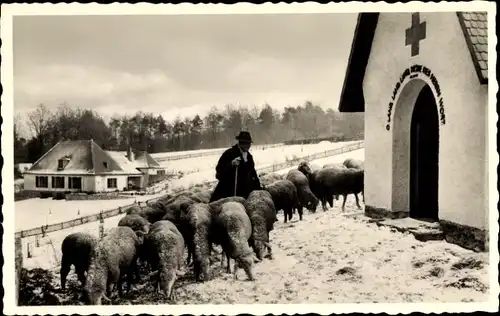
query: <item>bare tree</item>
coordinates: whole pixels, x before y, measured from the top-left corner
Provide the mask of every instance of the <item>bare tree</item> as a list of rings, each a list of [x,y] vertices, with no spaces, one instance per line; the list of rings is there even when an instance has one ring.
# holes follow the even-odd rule
[[[40,104],[37,109],[33,111],[28,114],[28,120],[27,124],[34,138],[37,138],[42,146],[44,146],[46,142],[45,140],[47,133],[49,129],[53,114],[44,104]]]

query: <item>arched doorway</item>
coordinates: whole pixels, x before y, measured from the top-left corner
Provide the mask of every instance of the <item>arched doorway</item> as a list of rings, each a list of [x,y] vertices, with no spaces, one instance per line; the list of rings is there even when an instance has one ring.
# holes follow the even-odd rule
[[[411,118],[410,135],[410,166],[409,189],[410,193],[409,200],[410,208],[409,213],[410,217],[426,220],[437,220],[439,211],[438,202],[439,160],[439,120],[437,107],[433,93],[429,86],[425,85],[419,94],[416,101]]]

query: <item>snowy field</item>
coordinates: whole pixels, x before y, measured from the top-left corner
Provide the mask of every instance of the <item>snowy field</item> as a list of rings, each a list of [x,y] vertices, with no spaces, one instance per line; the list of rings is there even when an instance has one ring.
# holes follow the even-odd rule
[[[128,199],[105,200],[91,201],[80,200],[76,201],[54,200],[52,198],[40,199],[41,198],[29,199],[15,202],[15,211],[16,231],[24,230],[28,229],[75,219],[84,216],[98,213],[105,210],[114,209],[118,207],[132,204],[135,200],[140,201],[145,201],[163,195],[163,192],[155,195],[136,196]],[[198,167],[201,171],[188,174],[179,179],[173,179],[169,181],[169,185],[170,189],[187,188],[192,185],[208,181],[215,181],[215,167],[220,155],[214,155],[189,159],[178,160],[167,162],[167,168],[183,168],[184,171],[192,171]],[[285,163],[287,156],[290,160],[294,155],[299,156],[303,156],[349,145],[355,142],[347,142],[335,143],[323,142],[323,143],[311,145],[296,145],[252,151],[258,169],[274,163]]]
[[[255,266],[256,281],[248,282],[243,271],[239,271],[239,280],[234,280],[232,275],[225,273],[225,267],[221,268],[219,256],[214,255],[211,267],[212,280],[202,283],[195,283],[191,270],[175,284],[178,304],[234,304],[323,303],[444,302],[478,302],[488,300],[488,254],[473,252],[443,241],[419,242],[411,234],[404,234],[369,222],[354,205],[354,196],[349,196],[345,213],[341,213],[338,203],[326,212],[306,213],[302,222],[295,215],[291,222],[284,224],[281,212],[270,236],[274,256],[273,260],[266,259]],[[133,286],[130,294],[122,299],[114,299],[112,304],[158,304],[167,303],[161,295],[153,293],[153,287],[144,275],[140,283]],[[68,277],[69,293],[61,293],[57,268],[53,270],[52,286],[60,302],[64,304],[81,304],[78,298],[79,285],[72,270]]]
[[[209,149],[192,150],[182,151],[165,152],[161,153],[154,153],[150,154],[153,158],[158,159],[170,157],[182,156],[190,154],[198,154],[202,153],[206,154],[211,153],[217,154],[217,153],[226,149],[227,148],[213,148]],[[281,144],[268,144],[266,145],[254,145],[253,147],[257,149],[261,149],[263,147],[276,146]]]
[[[58,265],[61,257],[60,246],[64,238],[71,233],[81,231],[88,231],[94,233],[97,237],[99,228],[99,222],[94,222],[67,229],[50,233],[45,237],[39,239],[39,243],[40,247],[35,247],[35,237],[22,238],[23,254],[27,254],[28,243],[31,243],[33,258],[24,258],[24,266],[28,268],[34,268],[38,267],[48,269]],[[313,163],[317,163],[324,164],[328,162],[341,162],[350,157],[358,159],[364,159],[364,149],[353,151],[339,155],[313,161]],[[203,178],[198,174],[193,174],[181,179],[173,180],[172,185],[176,187],[183,186],[187,188],[186,181],[192,181],[193,183],[203,183]],[[116,226],[123,215],[104,219],[104,229],[108,229]],[[276,172],[282,174],[287,172],[291,169],[297,167],[290,167]],[[152,197],[140,196],[144,199],[151,199]],[[199,176],[188,179],[195,175]],[[211,177],[213,177],[213,172],[211,172]],[[134,203],[131,200],[129,204]],[[348,199],[352,198],[349,195]],[[88,215],[93,214],[88,212]]]
[[[340,142],[336,143],[326,142],[316,144],[283,146],[281,147],[264,149],[252,148],[251,152],[258,167],[263,167],[285,162],[293,159],[297,157],[302,157],[338,148],[355,143],[356,142]],[[186,173],[195,172],[203,172],[210,171],[213,177],[215,167],[220,157],[220,153],[215,153],[215,154],[202,157],[191,158],[179,160],[161,162],[162,166],[166,168],[168,172],[177,172],[181,171]]]

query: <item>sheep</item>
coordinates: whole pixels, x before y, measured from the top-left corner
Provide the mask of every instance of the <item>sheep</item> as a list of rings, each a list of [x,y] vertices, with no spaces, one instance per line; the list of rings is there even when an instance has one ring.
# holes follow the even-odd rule
[[[303,162],[299,164],[298,169],[300,171],[307,177],[309,184],[309,186],[313,194],[317,197],[318,197],[319,192],[317,192],[315,180],[316,176],[320,170],[328,168],[344,169],[348,169],[342,164],[337,163],[329,164],[325,164],[321,169],[320,167],[316,165],[312,165],[307,162]],[[335,200],[336,200],[340,199],[338,195],[334,195]],[[330,206],[333,207],[333,200]]]
[[[148,221],[148,222],[153,223],[161,219],[165,215],[165,211],[163,209],[161,205],[161,201],[157,201],[152,203],[145,206],[134,205],[125,210],[126,215],[131,215],[136,214],[142,217]]]
[[[270,193],[276,211],[280,210],[284,210],[284,222],[287,223],[287,220],[291,220],[293,216],[292,211],[293,209],[297,209],[299,214],[300,220],[302,220],[303,212],[302,213],[303,207],[299,201],[297,189],[291,181],[287,180],[280,180],[264,187],[265,190]]]
[[[264,175],[260,178],[261,185],[268,185],[276,181],[282,180],[283,178],[283,176],[279,174],[275,173],[272,173]]]
[[[262,261],[264,248],[268,248],[269,258],[272,259],[272,249],[269,242],[269,233],[272,229],[273,231],[276,214],[275,204],[270,193],[264,190],[254,190],[249,195],[247,199],[247,206],[246,210],[252,225],[252,229],[251,242],[258,259]],[[291,185],[295,191],[296,190],[292,183]]]
[[[222,205],[227,202],[231,201],[240,203],[246,207],[246,199],[242,197],[238,196],[233,196],[229,197],[223,198],[209,203],[209,207],[212,218],[213,219],[217,217],[220,213],[222,209]],[[223,264],[223,259],[224,251],[223,251],[219,254],[221,254],[221,267]],[[215,225],[212,225],[212,234],[214,233]],[[211,242],[211,251],[215,251],[214,250]]]
[[[220,214],[215,219],[215,225],[217,228],[214,238],[222,247],[226,255],[228,263],[227,272],[231,272],[230,263],[230,258],[235,259],[234,274],[234,279],[237,279],[237,273],[239,267],[243,268],[247,275],[249,280],[256,280],[253,271],[254,262],[260,261],[253,256],[253,251],[250,247],[248,242],[252,235],[252,225],[244,207],[241,203],[229,201],[222,205]]]
[[[178,231],[175,225],[171,222],[162,220],[157,222],[156,226],[152,227],[145,240],[149,255],[148,257],[150,264],[157,272],[150,274],[152,275],[156,274],[155,292],[160,288],[169,300],[175,300],[175,295],[173,289],[174,284],[177,278],[185,274],[185,272],[181,271],[185,244],[182,234]]]
[[[347,167],[342,163],[329,163],[331,164],[325,164],[322,168],[322,169],[331,168],[345,169],[349,168]]]
[[[190,241],[191,245],[188,245],[188,250],[190,247],[193,254],[193,256],[195,279],[200,282],[200,274],[203,274],[203,280],[206,281],[210,280],[209,270],[210,262],[211,239],[210,232],[211,234],[212,217],[210,211],[210,206],[207,204],[201,203],[197,203],[190,206],[187,212],[187,217],[190,229]]]
[[[295,169],[291,169],[288,173],[285,179],[291,181],[295,186],[297,190],[298,198],[301,206],[305,206],[310,211],[315,212],[319,201],[318,200],[311,190],[309,186],[309,182],[307,178],[303,173]]]
[[[344,166],[348,168],[352,168],[360,170],[364,170],[364,161],[352,158],[347,158],[343,163]]]
[[[337,194],[342,194],[344,198],[342,206],[342,211],[345,211],[345,204],[347,195],[351,193],[355,195],[358,208],[361,208],[357,194],[363,190],[364,182],[364,171],[355,169],[347,169],[327,168],[319,171],[315,176],[315,181],[313,186],[318,195],[318,197],[321,201],[323,209],[326,212],[326,202],[333,206],[333,196]]]
[[[361,170],[365,171],[364,170],[364,161],[356,159],[351,158],[347,158],[342,164],[348,168],[351,168]],[[365,202],[364,189],[361,191],[363,198],[363,203]]]
[[[136,231],[140,231],[144,234],[143,235],[148,233],[150,225],[150,223],[143,217],[138,214],[128,214],[121,218],[118,224],[118,226],[124,226],[132,228],[132,230]]]
[[[127,292],[129,292],[134,274],[138,275],[137,266],[138,249],[142,244],[142,236],[138,237],[130,227],[120,226],[111,229],[98,243],[91,256],[86,283],[84,288],[88,299],[88,303],[92,305],[100,305],[103,298],[109,302],[109,298],[113,285],[117,285],[119,297],[122,295],[122,275],[127,275]]]
[[[168,220],[175,224],[179,230],[183,237],[186,242],[186,246],[190,245],[189,238],[189,234],[190,234],[186,216],[188,208],[192,205],[196,203],[192,198],[184,195],[179,195],[169,201],[168,204],[164,204],[163,207],[165,211],[165,215],[163,216],[162,220]],[[191,250],[188,246],[188,253],[187,264],[191,262],[192,254]]]
[[[302,170],[306,165],[308,169],[309,167],[310,173],[311,173],[318,170],[322,169],[319,165],[315,164],[312,164],[306,161],[302,161],[298,166],[297,170],[302,171]]]
[[[82,286],[85,286],[86,278],[85,273],[88,271],[91,255],[95,248],[99,240],[93,235],[83,232],[76,232],[65,237],[61,245],[62,256],[60,272],[62,290],[65,290],[66,278],[73,264],[75,268],[75,271]]]
[[[228,197],[217,200],[210,203],[209,204],[211,213],[213,218],[219,215],[222,210],[222,208],[223,204],[230,201],[232,202],[236,202],[241,203],[244,207],[246,204],[246,199],[242,197],[238,196],[231,196],[233,197]]]

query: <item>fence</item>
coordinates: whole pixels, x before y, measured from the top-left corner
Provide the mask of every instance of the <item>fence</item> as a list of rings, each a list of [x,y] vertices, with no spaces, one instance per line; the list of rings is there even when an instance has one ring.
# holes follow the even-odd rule
[[[156,161],[160,162],[177,160],[202,157],[214,155],[219,154],[224,152],[228,148],[224,148],[220,149],[216,149],[204,152],[200,152],[196,153],[179,155],[163,157],[154,157]],[[284,146],[283,142],[277,144],[265,145],[261,145],[253,146],[254,150],[262,149],[275,148]]]
[[[124,213],[124,209],[125,209],[135,204],[129,205],[110,210],[102,211],[99,213],[79,218],[72,220],[39,227],[27,230],[21,231],[15,233],[15,238],[25,238],[40,235],[44,236],[49,233],[82,225],[97,221],[102,221],[107,218],[113,217]],[[310,155],[305,155],[286,162],[264,167],[257,168],[257,172],[264,173],[274,172],[278,170],[285,169],[293,166],[300,160],[304,160],[309,161],[327,157],[344,153],[360,149],[364,147],[364,141],[360,141],[349,145],[334,149]],[[148,204],[161,198],[159,197],[142,202]],[[177,192],[180,193],[190,190],[188,187],[188,189]],[[218,181],[209,181],[210,185]]]

